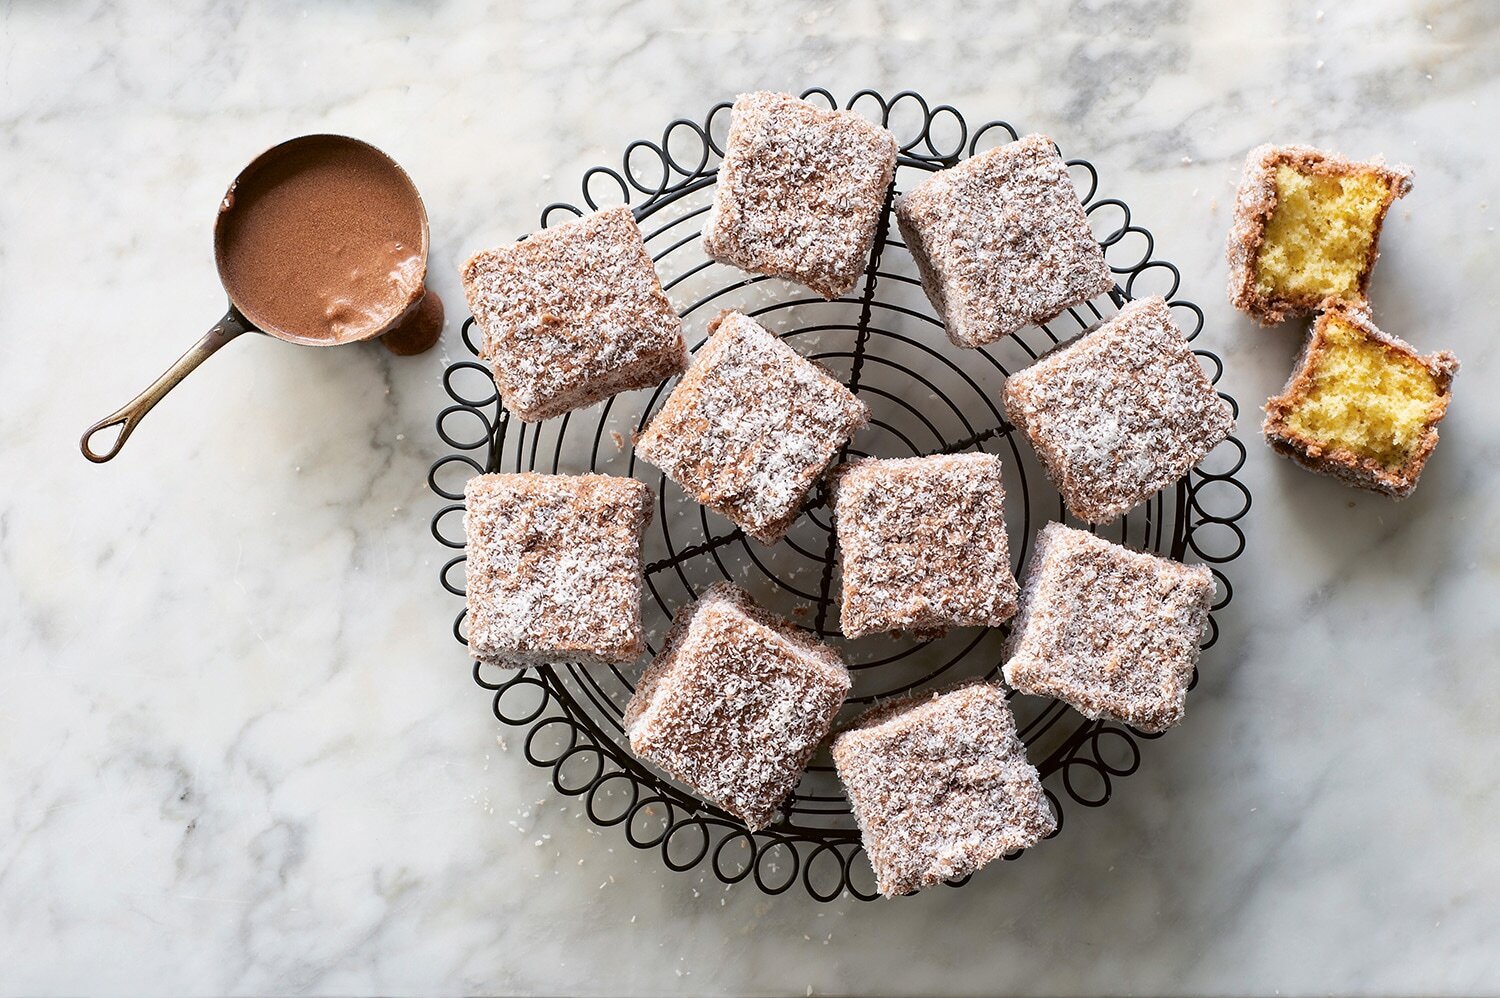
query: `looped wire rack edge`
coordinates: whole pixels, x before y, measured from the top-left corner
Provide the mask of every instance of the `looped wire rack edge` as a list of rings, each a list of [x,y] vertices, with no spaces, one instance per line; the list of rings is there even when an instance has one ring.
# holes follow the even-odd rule
[[[1101,196],[1097,170],[1082,158],[1066,161],[1117,283],[1109,295],[1069,310],[1057,319],[976,351],[953,348],[928,304],[887,206],[862,283],[847,298],[828,304],[792,284],[712,263],[697,245],[712,194],[731,104],[721,101],[700,121],[679,117],[657,139],[630,142],[619,165],[586,170],[578,203],[555,202],[540,213],[543,227],[622,202],[631,206],[694,351],[702,343],[706,320],[726,306],[744,310],[843,378],[872,408],[875,419],[849,448],[849,455],[907,456],[981,449],[1002,455],[1013,556],[1020,574],[1036,530],[1051,518],[1076,523],[997,405],[1003,377],[1137,297],[1161,293],[1191,341],[1203,330],[1203,311],[1179,295],[1180,271],[1155,255],[1155,239],[1121,199]],[[430,522],[434,539],[456,552],[439,571],[444,590],[463,598],[463,482],[473,474],[498,471],[600,472],[638,476],[655,488],[658,501],[646,548],[648,647],[653,654],[673,611],[717,579],[729,579],[811,631],[840,643],[857,681],[840,724],[883,698],[971,677],[998,677],[1004,629],[962,629],[933,640],[877,636],[844,643],[836,630],[836,553],[825,493],[818,491],[785,541],[768,549],[692,502],[653,468],[636,461],[629,441],[665,399],[670,382],[532,426],[511,418],[500,402],[469,318],[461,335],[470,357],[451,363],[442,379],[451,402],[437,417],[437,435],[451,451],[430,468],[429,486],[446,501]],[[665,866],[678,872],[703,867],[726,886],[749,881],[766,894],[779,895],[799,884],[817,901],[876,898],[872,874],[825,749],[816,757],[775,825],[757,834],[631,756],[621,729],[622,710],[642,666],[606,669],[565,666],[510,670],[474,662],[473,680],[490,693],[493,713],[503,724],[523,730],[527,762],[549,770],[556,793],[579,800],[592,823],[619,828],[632,847],[658,851]],[[1250,492],[1237,477],[1247,457],[1243,443],[1231,436],[1197,469],[1100,533],[1140,548],[1209,564],[1219,586],[1202,649],[1218,642],[1217,619],[1234,593],[1224,567],[1243,551]],[[1057,701],[1011,695],[1020,733],[1063,828],[1065,804],[1099,808],[1142,762],[1141,743],[1155,737],[1115,722],[1086,720]],[[862,89],[841,106],[829,91],[812,87],[803,98],[855,110],[892,129],[900,143],[896,189],[1020,135],[1009,122],[995,118],[973,128],[956,109],[905,90],[890,97]],[[1224,369],[1218,356],[1196,345],[1194,351],[1216,385]],[[454,638],[466,645],[462,608],[453,623]]]

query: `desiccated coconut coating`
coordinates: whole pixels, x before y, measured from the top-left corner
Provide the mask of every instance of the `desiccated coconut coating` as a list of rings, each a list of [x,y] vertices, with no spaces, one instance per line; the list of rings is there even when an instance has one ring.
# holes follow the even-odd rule
[[[852,289],[865,268],[895,169],[898,145],[891,133],[851,111],[828,111],[785,94],[760,92],[740,95],[734,103],[713,205],[702,236],[707,256],[748,271],[783,277],[802,283],[831,301]]]
[[[878,891],[887,896],[907,894],[947,880],[966,876],[1004,855],[1030,846],[1052,833],[1057,826],[1036,771],[1027,758],[1003,691],[997,685],[981,682],[938,695],[917,695],[876,707],[835,739],[832,755],[862,833],[864,847],[875,871]]]
[[[592,474],[571,476],[530,473],[477,475],[465,487],[467,627],[470,653],[478,659],[513,665],[551,664],[560,662],[623,663],[634,660],[644,650],[640,606],[642,585],[641,534],[651,515],[651,489],[634,479]]]
[[[1008,378],[1003,391],[1006,417],[1027,435],[1074,516],[1091,523],[1107,523],[1184,475],[1233,431],[1232,407],[1217,395],[1160,296],[1128,303],[1120,313]]]
[[[993,342],[1028,325],[1046,323],[1067,308],[1108,292],[1115,283],[1065,165],[1050,137],[1029,134],[1016,141],[982,153],[934,175],[895,201],[894,211],[904,240],[918,265],[923,288],[955,345],[972,348]]]
[[[850,638],[881,631],[903,630],[923,634],[938,634],[950,626],[997,626],[1015,614],[1017,583],[1012,574],[1003,509],[1004,493],[999,456],[974,453],[886,460],[864,459],[836,469],[836,528],[842,568],[841,631]]]
[[[806,764],[828,732],[851,687],[850,675],[836,652],[757,607],[742,590],[723,582],[708,589],[697,601],[677,611],[663,649],[646,670],[625,710],[624,725],[633,752],[740,818],[752,832],[769,824],[778,806],[795,787]]]
[[[1210,570],[1135,551],[1062,524],[1050,523],[1040,532],[1022,584],[1020,609],[1005,647],[1004,680],[1019,691],[1063,700],[1089,718],[1110,717],[1146,732],[1160,732],[1180,721],[1215,587]]]
[[[682,371],[687,361],[680,320],[665,295],[637,225],[627,207],[617,207],[541,231],[508,247],[479,252],[464,265],[462,277],[468,305],[484,335],[479,356],[491,362],[497,388],[507,407],[522,421],[535,422],[592,404],[620,392],[652,386]]]
[[[724,515],[753,537],[769,545],[780,540],[797,516],[803,501],[841,447],[868,421],[868,408],[844,386],[751,319],[738,312],[724,312],[709,323],[710,336],[671,395],[636,441],[636,454],[662,470],[698,502]]]
[[[1411,192],[1414,172],[1407,166],[1387,167],[1380,156],[1362,164],[1306,146],[1264,144],[1249,150],[1235,199],[1231,229],[1226,242],[1226,258],[1229,265],[1228,292],[1231,305],[1267,326],[1279,323],[1289,314],[1309,314],[1320,306],[1324,294],[1287,296],[1258,287],[1257,261],[1278,201],[1277,168],[1285,166],[1305,175],[1344,178],[1367,174],[1379,177],[1388,188],[1371,222],[1369,243],[1357,283],[1357,297],[1364,299],[1379,251],[1379,238],[1386,214],[1394,200]],[[1331,225],[1326,234],[1347,239],[1343,225]],[[1308,233],[1309,238],[1316,238],[1317,233]]]

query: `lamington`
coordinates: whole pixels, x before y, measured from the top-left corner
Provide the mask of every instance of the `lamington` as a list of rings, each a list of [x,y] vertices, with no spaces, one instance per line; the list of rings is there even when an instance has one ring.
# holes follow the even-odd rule
[[[976,683],[939,694],[916,695],[875,707],[835,739],[832,756],[862,833],[863,845],[873,867],[879,892],[887,897],[908,894],[944,881],[968,876],[996,859],[1030,846],[1053,833],[1057,825],[1035,768],[1029,763],[1003,690],[993,683]]]
[[[1049,523],[1039,534],[1022,585],[1020,608],[1005,647],[1004,681],[1020,692],[1060,699],[1091,719],[1112,718],[1149,733],[1161,732],[1181,721],[1215,589],[1212,572],[1203,565],[1189,565],[1130,549],[1060,523]]]
[[[1003,392],[1006,417],[1026,434],[1072,514],[1094,524],[1109,522],[1184,475],[1234,430],[1233,408],[1217,395],[1161,297],[1151,297],[1127,304],[1117,315],[1057,348],[1007,380]]]
[[[710,258],[752,272],[786,278],[806,286],[831,301],[854,288],[866,266],[896,166],[897,144],[891,133],[852,111],[825,110],[783,93],[757,92],[740,95],[734,102],[714,199],[703,233],[703,248]]]
[[[640,607],[643,581],[640,550],[643,531],[651,516],[651,490],[638,480],[595,474],[573,476],[526,473],[480,475],[469,480],[465,487],[466,573],[468,645],[474,658],[514,666],[563,663],[616,664],[634,661],[644,651]]]
[[[1408,343],[1377,328],[1366,305],[1330,299],[1316,321],[1301,356],[1283,392],[1267,401],[1263,433],[1271,447],[1313,471],[1332,475],[1353,486],[1400,498],[1410,495],[1439,439],[1438,428],[1451,402],[1451,386],[1460,362],[1447,350],[1424,356]]]
[[[1312,314],[1327,297],[1364,300],[1379,251],[1379,235],[1391,204],[1412,189],[1412,171],[1406,166],[1387,167],[1380,159],[1356,163],[1334,154],[1299,145],[1263,145],[1249,151],[1237,195],[1226,251],[1230,271],[1228,289],[1231,304],[1266,325],[1276,324],[1291,314]]]
[[[722,582],[676,613],[663,648],[642,677],[625,709],[624,726],[633,752],[714,802],[754,831],[770,824],[778,808],[795,787],[812,754],[826,736],[851,687],[851,677],[836,651],[756,606],[744,591]]]
[[[709,323],[709,337],[668,399],[636,439],[635,453],[661,470],[693,499],[724,515],[752,537],[768,545],[780,540],[797,516],[805,499],[841,448],[868,419],[868,408],[847,388],[747,316],[733,311],[722,313]]]
[[[1015,614],[1017,583],[1012,574],[1003,506],[1004,496],[1000,457],[983,452],[898,459],[863,459],[840,467],[834,472],[836,533],[842,569],[841,630],[849,639],[884,631],[903,631],[923,636],[940,634],[950,626],[998,626]]]
[[[974,156],[956,166],[938,172],[895,201],[894,210],[903,239],[917,264],[924,291],[945,325],[948,336],[959,347],[976,347],[991,343],[1026,326],[1045,323],[1069,308],[1112,290],[1114,280],[1062,158],[1049,137],[1033,134]]]
[[[506,407],[521,421],[536,422],[587,406],[621,392],[653,386],[685,369],[687,353],[680,320],[664,293],[638,226],[627,206],[597,212],[538,232],[512,245],[480,252],[467,261],[461,274],[468,305],[483,335],[479,356],[490,362],[498,392]]]

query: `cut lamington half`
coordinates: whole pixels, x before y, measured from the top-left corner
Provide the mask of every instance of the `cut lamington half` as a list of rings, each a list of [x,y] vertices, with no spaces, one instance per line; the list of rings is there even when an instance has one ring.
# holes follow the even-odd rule
[[[513,666],[562,663],[617,664],[633,661],[644,651],[640,607],[643,579],[640,552],[642,532],[651,515],[651,489],[634,479],[594,474],[573,476],[527,473],[479,475],[469,480],[465,488],[467,627],[470,653],[478,659]]]
[[[697,601],[677,611],[663,649],[639,681],[624,714],[624,726],[633,752],[724,808],[753,831],[765,827],[796,784],[814,751],[827,735],[852,683],[848,672],[835,650],[757,607],[742,590],[722,582],[706,591]]]
[[[734,104],[713,203],[703,234],[703,248],[710,258],[748,271],[782,277],[801,283],[831,301],[851,290],[864,272],[895,170],[898,146],[891,133],[852,111],[826,110],[785,94],[760,92],[739,95]]]
[[[1438,428],[1451,402],[1451,385],[1460,363],[1446,350],[1422,356],[1408,343],[1377,328],[1366,306],[1330,300],[1317,320],[1296,368],[1282,393],[1267,401],[1263,432],[1272,448],[1311,470],[1336,477],[1353,486],[1400,498],[1410,495],[1439,439]]]
[[[1268,326],[1292,314],[1312,314],[1327,297],[1364,300],[1379,250],[1380,231],[1391,204],[1411,190],[1413,173],[1406,166],[1388,167],[1380,159],[1359,163],[1308,147],[1262,145],[1249,152],[1236,199],[1226,253],[1230,268],[1228,291],[1231,304]]]
[[[975,347],[996,341],[1026,326],[1044,324],[1071,307],[1108,292],[1115,283],[1063,160],[1051,139],[1041,135],[1028,135],[938,172],[898,199],[894,209],[904,241],[918,266],[924,290],[956,346]]]
[[[1233,408],[1217,394],[1161,297],[1154,297],[1128,303],[1118,314],[1008,378],[1003,391],[1006,417],[1026,434],[1073,515],[1089,523],[1107,523],[1182,477],[1233,431]]]
[[[653,386],[685,369],[687,354],[680,321],[664,293],[640,231],[628,207],[604,210],[536,233],[512,245],[478,253],[463,266],[462,279],[469,307],[484,336],[479,356],[491,362],[496,387],[507,408],[525,422],[541,421],[594,403],[621,392]]]

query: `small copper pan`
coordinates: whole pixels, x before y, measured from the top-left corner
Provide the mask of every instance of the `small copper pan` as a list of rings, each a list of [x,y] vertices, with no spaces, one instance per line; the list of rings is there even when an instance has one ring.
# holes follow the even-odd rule
[[[215,262],[229,301],[226,314],[162,375],[130,403],[88,428],[79,444],[85,457],[98,464],[112,459],[155,404],[219,348],[246,332],[262,333],[290,343],[313,346],[332,346],[384,337],[385,345],[398,355],[418,353],[434,344],[442,330],[442,305],[437,296],[425,288],[429,242],[428,221],[422,199],[406,172],[390,157],[367,143],[345,136],[321,134],[294,138],[268,149],[249,164],[230,187],[215,219]],[[391,314],[360,314],[360,321],[342,324],[316,335],[278,325],[277,288],[236,286],[237,279],[225,250],[232,239],[247,237],[234,226],[243,224],[234,210],[237,194],[296,168],[295,164],[323,155],[359,157],[363,169],[381,172],[403,202],[409,192],[410,202],[397,206],[409,212],[405,220],[420,219],[420,246],[409,249],[416,264],[414,277],[407,276],[413,290],[383,309]],[[90,441],[97,433],[118,426],[118,434],[105,451],[94,451]],[[338,245],[328,247],[328,253],[339,253]]]

